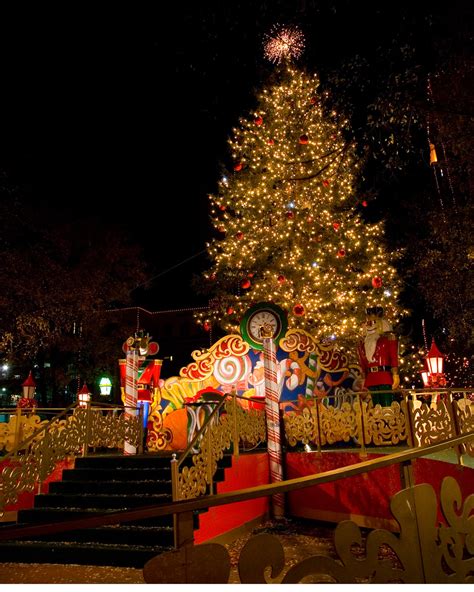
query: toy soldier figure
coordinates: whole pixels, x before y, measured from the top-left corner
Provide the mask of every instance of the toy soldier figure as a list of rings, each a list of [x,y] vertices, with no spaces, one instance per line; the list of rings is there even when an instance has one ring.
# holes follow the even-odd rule
[[[392,391],[397,389],[399,385],[398,358],[398,340],[390,324],[383,317],[383,308],[379,306],[367,308],[366,331],[365,339],[359,343],[358,349],[359,359],[364,379],[364,386],[370,391]],[[390,406],[393,399],[393,393],[375,393],[371,395],[374,405]]]

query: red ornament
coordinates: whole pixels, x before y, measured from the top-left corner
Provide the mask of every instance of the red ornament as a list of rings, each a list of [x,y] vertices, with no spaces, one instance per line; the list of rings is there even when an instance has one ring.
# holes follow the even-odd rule
[[[228,315],[232,315],[234,313],[234,309],[230,306],[228,306],[226,310],[226,311]]]
[[[322,182],[323,186],[325,187],[329,187],[330,183],[329,180],[325,179]]]
[[[310,103],[314,105],[317,104],[317,99],[314,95],[310,100]]]
[[[341,224],[337,222],[333,222],[333,226],[334,230],[338,231],[337,230],[339,229],[340,225]]]
[[[286,217],[289,219],[293,219],[294,217],[294,212],[290,210],[286,212]]]
[[[375,288],[381,288],[383,284],[382,278],[378,276],[376,276],[372,278],[372,286]]]
[[[365,199],[363,202],[362,200],[362,205],[363,207],[367,207],[368,205],[368,203]]]
[[[283,275],[279,275],[277,279],[280,284],[283,284],[286,280],[285,276]]]
[[[293,308],[293,312],[295,315],[296,316],[303,316],[305,313],[305,309],[303,305],[298,303]]]
[[[235,236],[237,240],[242,240],[244,235],[243,232],[239,231],[238,231]]]
[[[255,124],[259,126],[262,125],[263,121],[263,118],[261,116],[257,116],[255,119]]]
[[[340,257],[344,257],[346,254],[346,253],[345,249],[341,249],[343,248],[339,249],[337,254],[339,258]]]
[[[240,162],[239,162],[234,165],[234,171],[241,171],[243,167],[243,164]]]
[[[209,321],[205,321],[203,324],[203,329],[207,332],[209,332],[211,327],[211,325]]]
[[[303,145],[307,145],[309,142],[308,136],[306,134],[302,134],[299,139],[299,143]]]
[[[245,279],[243,280],[242,280],[240,285],[242,289],[246,289],[250,288],[251,284],[250,280],[249,279]]]
[[[274,145],[275,142],[274,139],[269,139],[267,142],[268,145]]]

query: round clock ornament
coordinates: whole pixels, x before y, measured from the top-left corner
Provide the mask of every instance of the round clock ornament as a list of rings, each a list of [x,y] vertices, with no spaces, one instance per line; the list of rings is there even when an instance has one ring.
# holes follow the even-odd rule
[[[268,302],[261,302],[248,309],[244,315],[240,324],[240,329],[243,339],[254,349],[263,350],[263,338],[268,336],[273,338],[277,344],[287,331],[287,316],[284,310],[272,303]]]

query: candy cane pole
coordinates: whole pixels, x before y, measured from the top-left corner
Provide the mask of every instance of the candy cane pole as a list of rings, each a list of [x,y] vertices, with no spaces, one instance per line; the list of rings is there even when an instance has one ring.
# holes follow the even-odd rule
[[[125,390],[125,421],[136,421],[137,411],[137,402],[138,398],[137,387],[137,381],[139,361],[139,355],[137,349],[128,349],[126,353],[126,367]],[[133,444],[125,440],[124,445],[124,453],[129,455],[136,454],[137,450]]]
[[[314,389],[316,385],[316,381],[315,377],[308,376],[306,384],[305,395],[306,399],[311,399],[313,396]],[[315,372],[317,364],[316,361],[316,355],[314,352],[309,355],[308,362],[308,366],[309,370]]]
[[[276,352],[275,343],[271,337],[263,337],[265,392],[265,407],[267,431],[267,446],[270,464],[270,474],[272,483],[282,481],[283,477],[280,431],[279,399],[278,392]],[[284,499],[283,494],[277,494],[272,496],[272,510],[274,518],[280,518],[284,516]]]

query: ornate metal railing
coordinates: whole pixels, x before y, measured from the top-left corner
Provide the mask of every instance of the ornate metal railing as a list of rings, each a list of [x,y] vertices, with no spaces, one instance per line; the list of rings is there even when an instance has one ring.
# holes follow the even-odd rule
[[[37,490],[41,491],[41,484],[53,471],[57,462],[72,456],[82,455],[86,456],[90,447],[99,448],[123,448],[125,438],[141,452],[143,437],[143,424],[140,411],[134,417],[125,415],[123,406],[104,405],[96,406],[90,403],[85,409],[74,404],[63,410],[49,421],[41,419],[39,413],[51,412],[50,408],[25,412],[17,409],[8,423],[1,424],[0,441],[0,450],[5,449],[8,453],[0,459],[0,513],[7,506],[16,502],[19,493]]]
[[[474,432],[442,443],[405,450],[316,475],[310,475],[263,486],[168,504],[117,512],[45,525],[17,526],[0,529],[0,540],[24,538],[152,518],[174,514],[179,516],[178,527],[183,529],[178,538],[182,542],[175,551],[162,554],[148,561],[143,569],[146,583],[174,584],[185,583],[228,583],[231,575],[231,561],[227,548],[214,542],[194,546],[192,515],[195,511],[293,491],[339,480],[398,464],[402,472],[405,488],[392,497],[390,505],[391,511],[400,528],[399,534],[379,528],[364,535],[356,524],[347,520],[340,523],[334,531],[334,556],[316,555],[286,564],[283,546],[276,536],[268,534],[252,536],[241,550],[238,559],[238,576],[234,583],[329,583],[471,583],[474,562],[472,540],[474,533],[472,514],[474,495],[470,495],[463,501],[459,485],[453,477],[444,477],[439,497],[444,523],[439,521],[438,496],[430,484],[414,484],[411,463],[417,458],[438,453],[453,447],[460,448],[474,443]]]
[[[468,433],[474,431],[474,402],[470,397],[472,390],[460,390],[445,389],[431,392],[424,391],[408,391],[395,393],[400,400],[392,402],[389,408],[374,405],[364,398],[364,393],[343,395],[310,400],[298,410],[285,413],[283,417],[286,441],[289,446],[314,444],[320,449],[324,446],[343,442],[360,447],[365,451],[365,446],[389,446],[405,442],[411,446],[419,446],[443,441],[451,437]],[[473,455],[473,444],[464,447],[463,452]]]
[[[216,471],[219,459],[223,458],[224,451],[232,449],[233,455],[238,457],[240,445],[255,446],[266,439],[266,427],[264,410],[248,408],[249,400],[233,393],[214,403],[215,407],[179,458],[174,455],[171,463],[172,471],[173,501],[193,498],[208,493],[213,494],[213,478]],[[190,466],[184,466],[186,461],[191,462]]]

